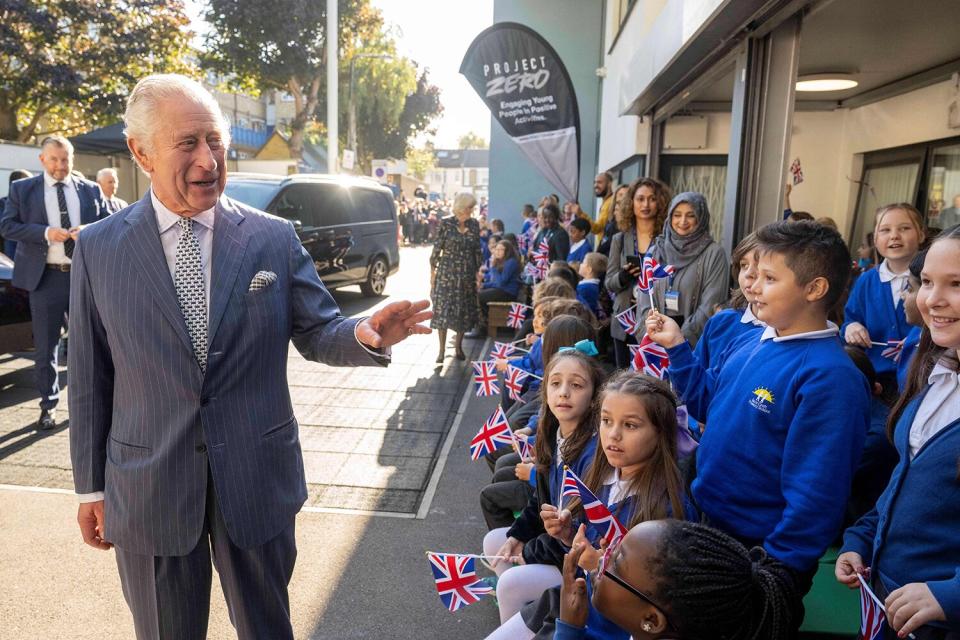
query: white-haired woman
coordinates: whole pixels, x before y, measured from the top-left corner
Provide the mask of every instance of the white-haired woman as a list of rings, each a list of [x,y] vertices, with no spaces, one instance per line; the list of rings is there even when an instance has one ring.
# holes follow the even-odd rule
[[[471,217],[477,203],[473,195],[464,193],[456,195],[453,206],[453,216],[446,217],[441,221],[430,259],[431,269],[431,295],[434,313],[431,326],[438,330],[439,352],[436,362],[443,363],[448,329],[456,330],[455,353],[457,359],[465,360],[462,344],[464,334],[475,326],[479,319],[479,305],[476,280],[482,261],[479,223]]]

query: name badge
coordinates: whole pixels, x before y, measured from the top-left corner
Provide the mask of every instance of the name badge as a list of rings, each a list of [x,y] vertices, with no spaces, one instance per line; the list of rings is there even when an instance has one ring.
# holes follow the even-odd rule
[[[679,292],[674,290],[668,290],[665,294],[665,304],[667,312],[675,313],[679,313],[680,308],[679,301]]]

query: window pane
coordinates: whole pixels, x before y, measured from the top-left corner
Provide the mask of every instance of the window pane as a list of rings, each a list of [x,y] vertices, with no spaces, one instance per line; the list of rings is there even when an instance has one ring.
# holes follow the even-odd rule
[[[853,233],[850,239],[850,245],[855,248],[863,241],[867,233],[872,233],[875,223],[875,214],[878,208],[887,204],[912,201],[916,192],[916,185],[920,168],[919,163],[908,163],[900,165],[867,168],[864,173]]]
[[[670,168],[670,186],[675,194],[687,191],[694,191],[703,194],[706,199],[710,214],[710,235],[718,243],[722,237],[725,189],[727,173],[727,165],[675,165]]]
[[[960,223],[960,145],[952,145],[935,149],[929,175],[927,210],[927,223],[929,227],[937,229],[944,229]]]

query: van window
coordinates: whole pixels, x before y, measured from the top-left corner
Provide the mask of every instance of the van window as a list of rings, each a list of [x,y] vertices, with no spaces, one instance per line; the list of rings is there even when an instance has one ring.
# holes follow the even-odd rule
[[[393,201],[383,193],[362,189],[352,189],[351,194],[352,207],[355,213],[354,219],[363,222],[382,222],[394,220]]]
[[[315,199],[311,185],[293,184],[284,189],[273,208],[276,215],[285,219],[299,221],[303,226],[310,227],[322,226],[316,212]]]

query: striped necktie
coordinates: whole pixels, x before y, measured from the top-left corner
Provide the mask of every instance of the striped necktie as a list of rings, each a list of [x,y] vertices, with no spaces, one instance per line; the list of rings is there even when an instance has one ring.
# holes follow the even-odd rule
[[[184,318],[195,355],[201,371],[205,372],[207,356],[207,316],[205,286],[201,261],[200,245],[193,230],[194,220],[181,217],[178,221],[181,232],[176,248],[174,282],[180,308]]]
[[[66,185],[62,182],[55,183],[57,191],[57,196],[58,206],[60,213],[60,224],[63,229],[68,230],[72,228],[67,206],[64,189]],[[67,238],[63,243],[65,253],[68,258],[72,258],[75,246],[75,241],[71,238]]]

